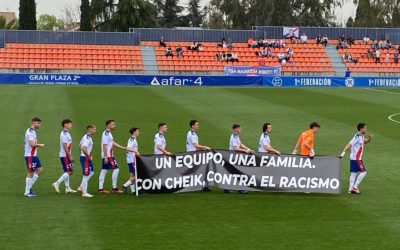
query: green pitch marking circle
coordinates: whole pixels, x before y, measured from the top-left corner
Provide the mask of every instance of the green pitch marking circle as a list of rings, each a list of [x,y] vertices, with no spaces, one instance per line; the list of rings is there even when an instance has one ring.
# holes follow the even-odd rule
[[[392,114],[388,116],[388,119],[393,122],[398,123],[400,123],[400,121],[393,118],[393,117],[398,116],[400,115],[400,113],[394,113],[396,114]]]

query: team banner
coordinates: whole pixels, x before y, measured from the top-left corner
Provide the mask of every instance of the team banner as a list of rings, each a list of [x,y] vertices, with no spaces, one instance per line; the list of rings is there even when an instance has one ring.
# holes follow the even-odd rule
[[[225,65],[224,70],[226,76],[280,76],[281,74],[281,66],[272,66],[268,67],[262,66],[226,66]]]
[[[283,27],[283,37],[288,38],[292,36],[293,35],[297,37],[299,37],[299,27]]]
[[[223,150],[214,150],[183,153],[179,153],[171,156],[155,155],[141,156],[137,158],[137,186],[138,194],[174,193],[196,191],[202,190],[204,186],[214,186],[222,189],[254,191],[330,193],[339,194],[341,189],[340,161],[338,157],[324,156],[316,156],[312,158],[295,155],[249,154]]]

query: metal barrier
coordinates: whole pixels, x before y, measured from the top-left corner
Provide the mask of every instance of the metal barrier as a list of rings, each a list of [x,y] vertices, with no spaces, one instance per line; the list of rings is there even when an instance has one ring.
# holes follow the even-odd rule
[[[319,35],[323,36],[326,35],[331,39],[336,39],[343,35],[347,36],[349,35],[356,39],[361,39],[368,35],[372,39],[390,39],[393,43],[400,44],[400,28],[356,28],[322,27],[299,27],[299,34],[305,33],[309,38],[314,38]],[[262,37],[279,38],[283,36],[283,26],[254,26],[253,29],[259,31]]]
[[[4,37],[3,42],[8,43],[21,43],[44,44],[69,44],[92,45],[139,45],[140,43],[139,35],[130,33],[102,32],[76,32],[54,31],[28,31],[6,30],[0,30],[0,41],[2,36]]]
[[[140,40],[147,41],[159,41],[162,35],[166,41],[179,42],[177,41],[188,42],[196,41],[203,42],[213,42],[220,41],[224,38],[230,38],[232,42],[247,42],[248,37],[258,37],[260,33],[256,30],[225,30],[203,29],[175,29],[153,28],[131,28],[129,33],[139,34]]]

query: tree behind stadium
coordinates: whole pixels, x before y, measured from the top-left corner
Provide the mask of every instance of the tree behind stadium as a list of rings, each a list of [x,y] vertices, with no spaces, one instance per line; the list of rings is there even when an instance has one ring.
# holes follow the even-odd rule
[[[80,31],[92,31],[91,14],[91,10],[89,0],[81,0],[81,4],[80,8],[81,12],[80,21]]]
[[[36,4],[35,0],[20,0],[19,11],[19,29],[22,30],[35,30],[37,29],[36,10]]]

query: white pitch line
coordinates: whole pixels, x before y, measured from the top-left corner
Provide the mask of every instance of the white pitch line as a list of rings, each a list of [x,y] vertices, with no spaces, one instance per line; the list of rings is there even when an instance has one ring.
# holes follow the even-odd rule
[[[394,92],[388,91],[377,89],[368,88],[364,88],[364,89],[374,91],[386,93],[395,94],[400,95],[400,92]]]
[[[400,113],[394,113],[396,114],[389,115],[388,118],[389,120],[396,123],[400,123],[400,121],[393,119],[394,116],[400,115]]]

